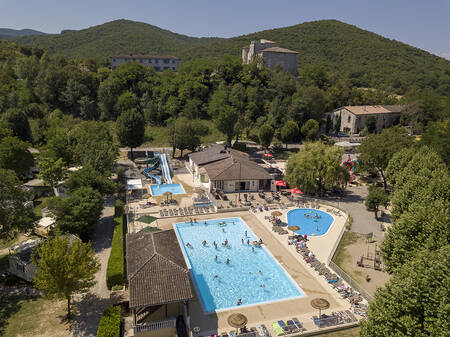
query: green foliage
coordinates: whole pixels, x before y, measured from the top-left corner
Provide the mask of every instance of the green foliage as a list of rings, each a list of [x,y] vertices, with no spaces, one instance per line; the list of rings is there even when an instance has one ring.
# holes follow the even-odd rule
[[[387,188],[385,175],[385,171],[390,159],[392,158],[395,153],[411,144],[413,140],[408,135],[405,129],[400,127],[393,127],[388,129],[384,129],[380,134],[374,135],[370,135],[364,139],[359,148],[360,155],[358,159],[362,170],[370,170],[375,168],[382,177],[385,189]]]
[[[115,208],[115,213],[114,224],[115,224],[112,242],[111,247],[111,251],[107,266],[106,277],[106,281],[108,289],[112,289],[113,286],[118,285],[123,285],[124,281],[124,253],[123,248],[124,248],[123,225],[123,203],[120,201],[116,201]]]
[[[14,136],[24,141],[31,141],[31,134],[29,122],[27,116],[23,112],[16,109],[10,108],[12,109],[7,110],[5,114],[1,117],[6,121],[11,128]]]
[[[12,170],[16,173],[18,177],[23,178],[29,170],[32,165],[33,165],[34,161],[33,157],[28,150],[29,144],[23,141],[16,137],[7,136],[1,139],[0,142],[0,168]]]
[[[170,54],[178,56],[184,61],[211,58],[219,59],[225,55],[240,56],[242,47],[252,41],[263,37],[277,42],[280,46],[297,51],[299,64],[303,68],[317,68],[310,77],[300,72],[310,83],[322,88],[330,84],[325,71],[332,71],[350,79],[352,84],[360,87],[391,88],[402,94],[413,84],[420,88],[435,87],[440,94],[448,94],[448,73],[449,61],[407,45],[335,20],[324,20],[304,23],[292,26],[264,31],[227,39],[213,38],[194,38],[170,32],[148,24],[124,20],[117,20],[94,27],[61,35],[29,36],[13,39],[21,43],[40,46],[50,52],[73,57],[89,57],[106,58],[115,54],[144,53],[155,54]],[[228,80],[240,63],[235,66],[219,67],[219,74]]]
[[[88,291],[95,283],[95,273],[100,269],[100,265],[91,247],[90,243],[83,243],[78,239],[74,237],[57,235],[41,244],[32,256],[33,262],[37,267],[36,273],[32,280],[35,287],[44,291],[50,298],[66,299],[68,306],[68,317],[71,317],[70,304],[72,295]]]
[[[308,140],[312,140],[316,139],[319,129],[319,124],[316,120],[312,119],[309,119],[301,128],[301,132]]]
[[[93,121],[87,121],[79,124],[74,127],[70,134],[70,150],[73,155],[73,160],[75,164],[82,166],[90,166],[97,171],[103,174],[109,174],[112,170],[113,166],[118,155],[118,147],[116,142],[114,139],[112,130],[104,123]]]
[[[377,129],[377,121],[375,116],[368,116],[365,123],[367,130],[370,133],[375,133]]]
[[[417,258],[401,267],[388,282],[385,287],[377,290],[374,301],[371,302],[368,313],[368,318],[361,323],[361,336],[366,337],[390,336],[394,337],[401,336],[416,336],[420,337],[431,336],[448,336],[450,310],[448,305],[449,301],[449,283],[450,263],[448,257],[450,253],[450,246],[447,245],[435,251],[424,250],[417,254]]]
[[[273,138],[274,134],[274,130],[270,124],[266,123],[260,128],[259,133],[259,141],[262,147],[267,149],[268,148],[269,148]]]
[[[298,136],[299,132],[299,129],[298,124],[293,121],[289,121],[288,120],[281,130],[281,139],[286,145],[286,149],[287,147],[287,143],[295,141]]]
[[[424,132],[420,143],[427,146],[431,148],[438,153],[447,165],[450,163],[450,119],[445,120],[447,121],[441,122],[429,123]]]
[[[23,233],[33,228],[33,222],[35,218],[32,207],[26,206],[23,204],[30,199],[30,194],[21,188],[21,183],[13,171],[0,168],[0,240],[9,239],[14,237],[19,233]]]
[[[97,333],[97,337],[120,337],[121,317],[121,306],[114,306],[112,307],[106,308],[103,312],[98,328]]]
[[[385,206],[385,208],[388,204],[389,198],[386,192],[382,189],[378,188],[375,186],[369,186],[368,191],[368,196],[366,197],[365,204],[368,210],[373,211],[374,211],[375,217],[377,219],[378,219],[378,215],[377,215],[379,207],[380,206]]]
[[[85,166],[80,169],[70,174],[69,178],[65,181],[65,186],[68,192],[72,193],[76,190],[81,187],[90,187],[95,190],[101,193],[99,194],[105,195],[114,193],[115,189],[114,183],[105,175],[97,171],[90,166]]]
[[[302,190],[304,193],[311,194],[317,193],[322,194],[333,187],[340,187],[348,181],[348,172],[341,166],[341,161],[343,150],[334,146],[329,146],[319,142],[314,142],[310,143],[306,143],[304,147],[300,148],[299,152],[291,156],[288,161],[286,169],[286,174],[285,178],[288,182],[290,186],[295,186]]]
[[[116,130],[119,141],[122,145],[129,147],[132,149],[142,144],[143,142],[145,131],[145,123],[143,118],[141,114],[135,109],[131,109],[123,112],[118,118],[116,124]]]
[[[103,197],[99,192],[89,187],[80,187],[74,191],[65,199],[55,198],[50,206],[56,216],[56,221],[59,226],[59,229],[64,233],[69,233],[77,235],[85,241],[89,239],[90,235],[96,226],[100,218],[103,208]]]
[[[180,156],[182,157],[184,150],[188,149],[192,151],[196,151],[197,147],[201,145],[201,136],[208,134],[209,130],[207,126],[200,120],[191,120],[185,117],[180,117],[175,120],[170,120],[168,124],[167,133],[167,137],[169,140],[169,144],[174,148],[173,154],[175,154],[175,149],[179,149],[181,152]]]
[[[41,155],[38,162],[39,176],[44,182],[52,187],[56,187],[59,182],[63,180],[66,170],[65,165],[62,158],[55,160],[49,157],[45,155]]]

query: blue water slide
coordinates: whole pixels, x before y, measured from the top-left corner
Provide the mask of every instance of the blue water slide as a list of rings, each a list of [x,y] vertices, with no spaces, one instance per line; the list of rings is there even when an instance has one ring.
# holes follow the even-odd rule
[[[160,155],[160,159],[162,170],[163,177],[165,181],[166,184],[171,184],[173,183],[171,178],[170,171],[169,167],[168,166],[167,155],[164,153]]]
[[[142,171],[142,174],[149,178],[154,179],[156,183],[156,184],[160,185],[162,181],[160,176],[154,175],[149,172],[151,172],[159,166],[159,162],[156,162],[153,166],[146,168]]]

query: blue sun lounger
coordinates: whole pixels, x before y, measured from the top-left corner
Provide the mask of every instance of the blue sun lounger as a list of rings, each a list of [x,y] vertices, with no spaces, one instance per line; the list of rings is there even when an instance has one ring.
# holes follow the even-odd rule
[[[282,328],[285,333],[290,333],[290,329],[289,328],[283,320],[279,320],[278,323],[278,325]]]

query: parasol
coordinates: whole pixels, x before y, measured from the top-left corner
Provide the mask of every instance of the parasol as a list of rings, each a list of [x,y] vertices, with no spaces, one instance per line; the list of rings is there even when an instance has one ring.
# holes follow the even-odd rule
[[[311,306],[316,309],[319,309],[319,320],[321,316],[321,310],[324,310],[329,308],[330,306],[330,302],[329,304],[328,300],[321,298],[313,298],[315,299],[311,300]]]
[[[278,217],[282,215],[282,213],[278,211],[274,211],[270,214],[274,217]]]
[[[248,322],[247,317],[240,313],[234,313],[229,316],[227,320],[228,324],[234,328],[236,328],[236,329],[245,327],[247,323]]]

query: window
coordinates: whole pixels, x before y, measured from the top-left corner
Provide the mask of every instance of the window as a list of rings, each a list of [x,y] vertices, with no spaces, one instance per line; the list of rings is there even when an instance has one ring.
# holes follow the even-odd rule
[[[154,63],[158,64],[160,62],[158,61],[160,60],[156,59],[155,58]]]
[[[116,62],[116,59],[112,58],[114,59],[111,61]]]
[[[166,59],[164,59],[164,64],[168,64],[170,60]]]
[[[351,116],[348,116],[348,123],[352,122],[351,121]]]
[[[160,69],[160,67],[158,66],[154,66],[154,70],[157,71],[161,70]]]

